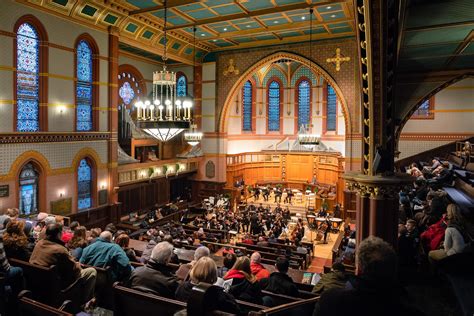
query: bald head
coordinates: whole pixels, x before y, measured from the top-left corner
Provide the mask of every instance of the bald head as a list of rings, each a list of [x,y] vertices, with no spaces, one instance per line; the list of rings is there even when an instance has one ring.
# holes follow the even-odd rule
[[[254,252],[251,256],[250,261],[253,263],[260,263],[261,259],[261,256],[259,252]]]
[[[111,232],[109,231],[104,231],[102,232],[101,232],[99,236],[100,238],[109,242],[113,241],[112,240],[112,236],[113,237]]]

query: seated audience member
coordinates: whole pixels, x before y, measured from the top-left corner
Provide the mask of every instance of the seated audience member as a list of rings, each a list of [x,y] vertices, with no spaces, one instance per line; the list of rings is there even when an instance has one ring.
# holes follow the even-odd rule
[[[201,246],[195,250],[194,256],[194,260],[189,263],[185,264],[181,264],[177,271],[176,272],[176,276],[181,280],[185,280],[189,277],[189,273],[195,263],[198,260],[202,257],[209,257],[210,253],[209,248],[204,246]]]
[[[296,239],[295,242],[295,246],[297,246],[297,248],[296,252],[302,254],[307,254],[308,252],[307,248],[302,246],[300,240]]]
[[[165,235],[163,239],[165,241],[169,243],[174,247],[173,238],[171,235]],[[177,255],[173,252],[170,262],[170,263],[179,264],[179,259]]]
[[[84,248],[88,246],[87,240],[87,236],[86,238],[87,232],[86,227],[82,226],[78,226],[73,232],[73,236],[67,244],[67,246],[70,250],[72,255],[76,260],[80,259]]]
[[[28,262],[30,258],[31,253],[34,247],[34,244],[30,243],[26,234],[25,233],[25,222],[18,220],[10,220],[6,226],[6,230],[3,234],[3,242],[6,254],[8,258],[13,258],[21,260]],[[29,227],[31,229],[31,223],[26,223]]]
[[[101,228],[92,228],[88,237],[87,236],[87,240],[88,244],[91,244],[95,242],[100,235],[102,231]]]
[[[38,241],[30,257],[30,263],[45,267],[56,266],[61,283],[62,289],[66,288],[76,281],[79,277],[84,281],[81,283],[83,296],[81,299],[81,304],[93,299],[97,273],[94,268],[90,268],[82,269],[80,264],[74,261],[74,258],[71,256],[61,240],[62,232],[62,226],[58,223],[46,225],[45,238]],[[46,283],[44,287],[48,287]]]
[[[262,293],[258,282],[254,275],[252,275],[250,265],[250,258],[243,256],[238,258],[236,262],[230,271],[224,276],[224,280],[233,280],[229,290],[229,293],[233,295],[236,299],[245,301],[257,304],[263,304]]]
[[[397,256],[391,245],[379,238],[371,236],[362,241],[357,250],[357,266],[358,274],[356,278],[348,283],[344,289],[331,289],[323,292],[319,301],[316,306],[314,315],[323,316],[329,315],[332,316],[362,315],[373,316],[377,315],[394,316],[416,315],[417,313],[405,304],[402,289],[397,283]]]
[[[110,267],[110,271],[112,276],[113,281],[123,280],[129,276],[131,269],[128,258],[124,251],[119,245],[112,243],[112,232],[105,230],[100,235],[94,243],[84,248],[80,261],[81,263],[102,268]]]
[[[437,222],[441,218],[443,213],[445,213],[447,205],[446,192],[436,192],[432,191],[434,192],[428,194],[427,199],[428,205],[424,208],[422,212],[415,214],[414,218],[417,222],[419,227],[424,230],[429,226]]]
[[[331,289],[343,289],[348,281],[348,277],[345,272],[345,266],[341,263],[337,262],[332,265],[330,272],[322,274],[321,278],[317,284],[316,284],[311,292],[320,295],[325,291]]]
[[[226,274],[233,266],[235,263],[237,259],[236,255],[232,253],[227,253],[224,257],[223,262],[223,266],[218,268],[218,276],[219,278],[223,278]]]
[[[473,236],[470,237],[464,224],[465,221],[458,207],[454,204],[450,204],[447,208],[447,227],[445,231],[444,241],[442,249],[437,250],[433,250],[429,252],[429,258],[430,262],[435,263],[447,257],[452,255],[457,254],[464,252],[465,247],[471,240]]]
[[[400,267],[416,265],[417,261],[419,240],[419,235],[416,229],[416,222],[413,220],[408,220],[406,225],[399,224],[398,231],[398,251]]]
[[[246,234],[243,239],[242,242],[243,243],[250,245],[254,245],[254,242],[253,241],[248,234]]]
[[[259,252],[254,252],[251,256],[250,260],[251,264],[250,266],[251,268],[251,273],[256,277],[257,281],[262,280],[260,279],[268,278],[270,275],[269,271],[263,267],[264,266],[260,263],[261,261],[261,256]]]
[[[74,221],[70,223],[69,227],[64,227],[63,225],[63,233],[61,239],[66,245],[71,239],[74,235],[74,230],[81,225],[79,225],[79,222],[75,221]]]
[[[128,283],[131,288],[145,292],[169,298],[175,298],[175,292],[178,287],[178,280],[174,274],[172,269],[168,266],[173,252],[173,246],[167,242],[159,242],[154,248],[152,252],[151,257],[147,264],[143,267],[139,267],[132,272],[130,279]]]
[[[299,292],[297,287],[294,282],[288,274],[289,265],[289,261],[284,257],[280,257],[276,259],[276,265],[277,272],[271,273],[269,277],[260,281],[260,285],[262,289],[273,293],[285,295],[295,297],[299,297]]]
[[[190,272],[190,278],[179,286],[176,292],[176,299],[186,302],[188,301],[192,293],[192,288],[196,285],[202,282],[210,284],[214,284],[217,280],[217,266],[213,259],[207,257],[203,257],[196,262]],[[240,314],[241,312],[239,307],[233,296],[227,293],[221,288],[219,287],[212,300],[206,302],[206,309],[211,310],[218,310],[233,314]]]
[[[264,237],[260,236],[258,239],[257,246],[264,247],[268,247],[269,245],[269,244],[265,239]]]
[[[140,258],[140,262],[145,264],[150,260],[151,254],[154,248],[157,244],[157,243],[154,238],[153,238],[149,240],[142,253],[142,255]]]
[[[128,258],[130,262],[138,262],[135,252],[132,248],[129,248],[129,243],[130,239],[128,235],[124,233],[120,233],[115,239],[115,243],[121,247],[124,251]]]
[[[23,279],[23,273],[22,269],[18,267],[14,267],[9,264],[4,248],[3,241],[0,234],[0,275],[3,275],[5,278],[5,285],[11,287],[11,294],[13,298],[16,298],[18,294],[22,289]],[[0,292],[5,292],[3,288]],[[1,299],[0,300],[3,300],[3,296]]]
[[[428,229],[421,234],[421,243],[426,253],[432,250],[436,250],[440,248],[441,243],[444,239],[445,231],[447,227],[447,223],[446,214],[435,224],[429,226]]]

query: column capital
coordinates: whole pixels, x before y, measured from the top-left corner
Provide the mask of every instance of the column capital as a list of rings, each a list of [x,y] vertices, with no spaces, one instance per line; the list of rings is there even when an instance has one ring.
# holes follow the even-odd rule
[[[383,175],[378,175],[372,176],[359,173],[348,172],[343,175],[343,177],[346,181],[346,185],[349,190],[358,192],[362,196],[369,197],[373,199],[381,199],[386,198],[390,199],[395,198],[403,187],[413,182],[416,178],[404,173],[397,173],[389,176]]]
[[[120,33],[120,29],[118,27],[114,26],[109,26],[108,28],[109,34],[115,36],[119,37]]]

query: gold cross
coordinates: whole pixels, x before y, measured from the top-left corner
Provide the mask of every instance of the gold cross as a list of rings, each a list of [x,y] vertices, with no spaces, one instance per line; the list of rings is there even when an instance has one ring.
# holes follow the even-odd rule
[[[336,65],[336,71],[338,71],[340,70],[340,66],[342,62],[349,61],[350,59],[350,57],[342,57],[344,56],[340,54],[340,48],[337,48],[335,57],[331,58],[327,58],[326,62],[331,63],[335,63]]]

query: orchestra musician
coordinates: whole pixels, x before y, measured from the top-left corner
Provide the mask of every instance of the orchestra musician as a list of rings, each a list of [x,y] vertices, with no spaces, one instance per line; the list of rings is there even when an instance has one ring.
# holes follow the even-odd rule
[[[281,203],[282,189],[279,187],[277,187],[273,190],[275,191],[275,196],[274,203]]]
[[[260,195],[260,190],[258,186],[255,186],[254,191],[254,198],[256,202],[259,199]]]
[[[264,201],[268,201],[269,200],[270,190],[268,186],[267,186],[263,188],[262,192],[264,200]]]
[[[287,194],[285,198],[284,203],[288,203],[290,204],[292,203],[293,191],[289,188],[286,189]]]

